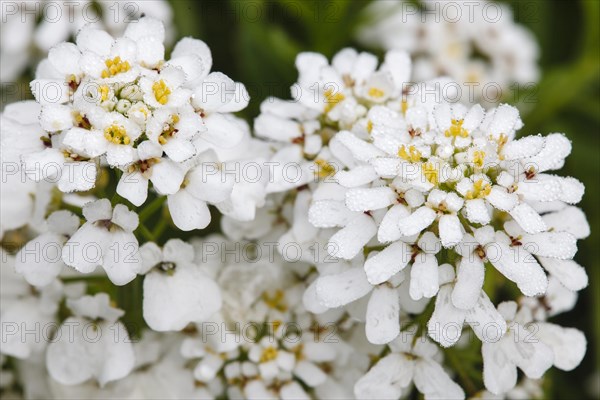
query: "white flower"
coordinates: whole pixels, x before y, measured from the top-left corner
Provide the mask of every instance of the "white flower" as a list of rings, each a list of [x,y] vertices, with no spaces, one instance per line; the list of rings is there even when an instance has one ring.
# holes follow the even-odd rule
[[[326,375],[317,364],[324,362],[333,361],[336,356],[335,348],[327,344],[315,341],[310,333],[301,339],[302,347],[296,343],[291,343],[285,340],[280,344],[273,338],[265,337],[258,343],[249,346],[248,356],[249,360],[256,364],[260,378],[266,383],[291,373],[309,387],[315,387],[324,383]]]
[[[377,70],[377,59],[374,55],[367,53],[357,53],[354,49],[346,48],[336,54],[332,60],[331,66],[323,55],[316,53],[300,53],[296,59],[296,66],[299,72],[298,84],[292,91],[295,99],[308,107],[319,111],[342,128],[350,126],[367,113],[367,109],[360,102],[366,102],[373,104],[383,103],[401,94],[405,83],[409,82],[410,74],[410,61],[405,53],[391,51],[386,56],[385,63]]]
[[[504,319],[498,312],[484,291],[475,283],[470,280],[478,279],[466,275],[463,271],[471,267],[466,260],[459,267],[457,280],[454,284],[454,271],[449,264],[442,265],[439,270],[441,285],[436,298],[435,309],[427,324],[429,336],[444,347],[453,346],[460,339],[463,325],[466,321],[476,335],[483,342],[494,342],[506,332],[507,328]],[[463,299],[465,295],[474,299],[469,301],[469,305],[464,307],[465,302],[460,303],[461,307],[457,307],[458,299]]]
[[[62,256],[64,263],[83,273],[92,273],[98,265],[103,268],[112,282],[117,285],[124,285],[134,279],[141,268],[141,259],[138,248],[138,241],[133,233],[139,223],[137,213],[128,210],[126,206],[118,203],[113,209],[108,199],[102,199],[86,204],[83,208],[83,214],[87,221],[71,237],[63,247]]]
[[[390,110],[367,114],[372,122],[368,139],[362,139],[350,131],[341,131],[332,139],[346,148],[356,161],[334,176],[342,188],[332,191],[314,201],[309,210],[309,221],[318,228],[342,227],[329,240],[328,253],[335,257],[350,260],[371,246],[381,246],[384,250],[364,262],[364,271],[369,284],[378,285],[390,280],[412,261],[411,295],[416,301],[427,293],[427,298],[435,295],[438,262],[435,255],[443,247],[463,257],[457,267],[456,289],[452,291],[452,306],[459,309],[457,324],[462,327],[466,310],[472,309],[485,295],[480,296],[484,275],[483,263],[488,261],[510,280],[514,281],[525,295],[532,296],[544,293],[547,286],[546,274],[532,255],[553,257],[548,263],[551,270],[555,258],[571,258],[576,250],[574,237],[568,232],[549,232],[544,220],[533,207],[541,201],[579,202],[583,190],[582,185],[572,178],[553,177],[536,180],[539,171],[560,167],[570,150],[570,144],[560,135],[511,140],[521,124],[517,110],[505,104],[485,114],[481,107],[449,106],[443,103],[433,107],[412,105],[402,114]],[[332,296],[339,296],[339,302],[329,300],[325,305],[342,305],[361,297],[371,289],[357,270],[351,282],[355,289],[333,292]],[[503,230],[495,232],[489,224],[498,216],[507,213],[512,217]],[[424,248],[421,244],[431,231],[440,233],[440,240]],[[411,260],[412,243],[418,243],[426,255]],[[535,240],[546,242],[542,248],[531,250],[519,241],[522,237],[533,246]],[[489,304],[485,303],[488,311],[473,316],[482,320],[498,320],[489,314]],[[539,196],[547,187],[556,188],[556,195]],[[350,298],[342,300],[342,293],[354,293]],[[547,240],[561,244],[554,250]],[[385,122],[398,125],[394,130],[388,128]],[[395,335],[381,334],[390,341]],[[571,269],[582,275],[574,264]],[[452,316],[442,310],[439,315]],[[579,289],[584,281],[573,286]],[[527,184],[527,191],[520,188]]]
[[[5,231],[16,229],[33,220],[37,211],[38,205],[45,207],[43,199],[43,190],[26,176],[27,169],[21,165],[21,156],[40,151],[44,148],[43,142],[39,140],[40,136],[39,122],[36,117],[39,113],[40,109],[39,105],[32,101],[24,101],[7,105],[0,115],[0,159],[2,163],[2,173],[4,177],[3,186],[0,196],[1,207],[0,208],[0,237]]]
[[[146,201],[148,193],[148,181],[152,182],[153,188],[161,195],[175,194],[179,189],[184,179],[184,171],[182,167],[168,158],[162,156],[163,152],[159,146],[149,141],[144,141],[136,148],[136,160],[128,166],[127,171],[122,174],[116,189],[117,193],[128,200],[133,204],[137,206],[141,205]]]
[[[269,183],[269,167],[266,162],[271,154],[270,144],[251,136],[250,128],[246,122],[239,118],[230,118],[232,123],[235,123],[242,133],[241,139],[236,146],[228,148],[213,146],[207,142],[201,145],[202,147],[214,150],[219,160],[221,160],[220,169],[229,175],[228,179],[233,178],[233,186],[231,196],[222,201],[215,204],[218,210],[225,216],[238,222],[255,220],[257,210],[265,205],[266,188]],[[200,143],[202,136],[198,139],[195,143],[197,147],[201,152]]]
[[[191,141],[197,133],[207,130],[202,123],[202,121],[189,105],[187,107],[183,107],[175,113],[169,109],[160,109],[155,112],[146,125],[146,133],[151,141],[159,145],[168,157],[175,162],[182,162],[190,158],[196,154],[196,150]]]
[[[13,81],[19,77],[28,62],[35,64],[40,55],[46,55],[51,48],[77,34],[80,29],[89,21],[94,21],[94,25],[100,28],[105,28],[113,35],[121,35],[127,26],[127,22],[132,21],[144,15],[161,20],[167,25],[167,41],[172,42],[174,30],[173,21],[173,14],[168,2],[163,0],[150,0],[112,3],[102,2],[98,3],[99,9],[91,6],[91,2],[87,0],[72,4],[60,3],[54,3],[43,0],[35,3],[21,3],[15,4],[16,9],[8,8],[3,11],[3,17],[0,26],[3,38],[8,38],[10,31],[11,40],[3,39],[1,56],[2,62],[2,73],[0,79],[2,83]]]
[[[3,338],[3,342],[0,353],[21,359],[26,359],[42,353],[51,338],[53,331],[50,326],[54,324],[55,317],[64,294],[63,286],[57,279],[42,288],[35,290],[25,282],[23,277],[14,272],[14,257],[8,255],[3,250],[0,254],[3,258],[1,269],[1,291],[0,322]],[[39,333],[35,335],[25,333],[33,331]],[[39,332],[43,329],[44,333]]]
[[[184,329],[189,323],[205,321],[221,308],[221,294],[218,286],[194,262],[194,250],[192,246],[178,239],[172,239],[167,242],[162,251],[153,243],[147,243],[139,249],[143,258],[144,288],[143,314],[145,320],[152,329],[158,331],[175,331]]]
[[[15,258],[15,268],[16,272],[22,274],[29,284],[36,286],[45,286],[53,282],[65,267],[62,257],[62,250],[64,245],[71,235],[73,235],[78,228],[80,223],[79,218],[70,212],[65,210],[61,210],[53,213],[47,218],[47,231],[43,233],[27,243],[19,252]]]
[[[391,353],[384,357],[375,364],[368,373],[357,381],[354,387],[355,397],[363,399],[397,399],[403,394],[403,390],[413,382],[419,391],[427,399],[443,398],[448,399],[465,399],[465,394],[461,387],[452,380],[440,365],[440,352],[431,342],[424,338],[415,338],[413,334],[404,334],[390,344]]]
[[[531,334],[524,324],[515,321],[517,309],[517,304],[513,302],[503,302],[498,307],[498,311],[509,324],[509,329],[495,342],[482,343],[482,353],[484,365],[483,373],[485,386],[491,393],[498,394],[506,392],[513,388],[517,382],[517,366],[530,378],[536,379],[541,377],[552,365],[554,361],[554,355],[552,349]]]
[[[580,330],[573,328],[568,328],[555,324],[547,322],[543,319],[539,319],[535,314],[537,308],[533,308],[526,302],[522,302],[521,308],[515,318],[520,324],[528,328],[534,335],[536,339],[550,347],[554,354],[554,361],[553,365],[560,370],[571,371],[579,365],[585,356],[587,345],[587,341],[585,335]]]
[[[365,22],[358,31],[356,37],[359,41],[371,47],[407,51],[415,60],[415,81],[435,78],[441,74],[449,76],[461,86],[462,99],[466,101],[483,100],[497,104],[503,91],[509,90],[512,83],[531,84],[539,80],[539,69],[537,65],[539,49],[531,33],[524,27],[515,22],[512,11],[507,5],[483,1],[471,4],[458,2],[447,9],[444,2],[434,0],[421,2],[424,8],[420,10],[408,1],[399,0],[373,4],[364,11]],[[498,17],[493,19],[486,12],[495,9]],[[498,87],[500,91],[493,93],[489,89]],[[450,14],[450,9],[457,13],[457,18]],[[518,48],[510,44],[516,42],[521,44]],[[476,52],[485,58],[474,57]]]
[[[235,149],[240,154],[243,149],[240,145],[245,133],[244,127],[230,113],[244,109],[249,99],[244,86],[217,72],[210,72],[212,56],[205,42],[185,37],[174,47],[171,60],[165,60],[165,28],[159,20],[145,17],[128,25],[123,37],[117,39],[93,25],[86,25],[78,33],[75,43],[62,43],[52,47],[47,59],[42,62],[30,87],[41,106],[40,123],[47,136],[43,136],[46,148],[23,157],[28,173],[36,180],[55,180],[62,192],[83,191],[94,188],[99,167],[107,164],[123,171],[117,192],[139,207],[146,201],[149,180],[158,194],[170,196],[169,203],[180,203],[171,209],[177,225],[187,230],[204,228],[210,220],[205,201],[222,204],[228,214],[241,213],[242,201],[257,197],[240,218],[251,218],[263,195],[254,186],[248,196],[241,185],[236,192],[235,205],[227,202],[232,190],[230,181],[224,182],[222,190],[214,180],[214,188],[196,196],[201,200],[188,212],[186,193],[193,191],[195,195],[205,190],[179,190],[189,182],[189,171],[196,163],[192,158],[208,150]]]
[[[100,293],[94,296],[84,296],[79,299],[67,301],[67,305],[75,315],[66,319],[57,332],[57,339],[48,346],[46,357],[46,362],[49,374],[52,378],[65,385],[74,385],[82,383],[90,379],[95,379],[102,386],[111,381],[120,379],[128,375],[134,367],[134,351],[125,326],[117,320],[124,314],[122,310],[110,307],[108,294]]]
[[[174,223],[180,230],[187,231],[204,228],[211,222],[211,217],[208,204],[215,204],[227,200],[231,195],[234,184],[234,177],[226,174],[220,169],[220,164],[211,150],[200,155],[187,165],[187,169],[179,190],[167,197],[168,206]]]

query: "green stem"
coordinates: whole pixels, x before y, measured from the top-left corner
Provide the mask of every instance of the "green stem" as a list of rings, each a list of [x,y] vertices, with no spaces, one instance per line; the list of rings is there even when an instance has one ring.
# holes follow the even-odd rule
[[[159,240],[165,230],[167,226],[168,218],[166,217],[162,217],[156,226],[152,233],[154,238],[157,240]]]
[[[140,221],[140,223],[136,231],[140,233],[142,237],[148,241],[155,241],[154,236],[150,230],[142,223]]]
[[[458,375],[461,381],[469,396],[469,397],[475,394],[478,390],[476,386],[465,369],[463,368],[465,363],[460,360],[455,353],[454,349],[449,348],[444,350],[444,354],[446,355],[446,358],[451,365],[453,369]]]
[[[128,284],[123,286],[119,286],[117,290],[117,300],[119,307],[125,311],[125,314],[122,320],[126,327],[132,339],[140,339],[142,330],[145,326],[142,310],[143,306],[143,277],[139,276]]]
[[[140,224],[155,213],[158,209],[160,209],[166,200],[167,196],[160,196],[156,198],[146,206],[143,209],[139,214],[139,218]]]
[[[60,278],[63,283],[77,282],[80,281],[103,281],[107,279],[106,276],[84,275],[76,275],[78,276],[62,277]]]

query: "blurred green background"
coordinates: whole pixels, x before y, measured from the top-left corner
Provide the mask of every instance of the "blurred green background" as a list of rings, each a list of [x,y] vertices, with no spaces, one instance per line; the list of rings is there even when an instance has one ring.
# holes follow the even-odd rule
[[[576,311],[555,317],[556,323],[579,328],[586,333],[589,345],[587,356],[575,371],[563,372],[553,368],[546,375],[546,397],[554,399],[593,398],[588,386],[599,385],[600,375],[591,376],[598,368],[600,357],[600,156],[600,2],[596,0],[569,1],[565,0],[527,1],[515,0],[508,2],[513,9],[515,20],[529,28],[535,35],[540,46],[542,78],[537,88],[529,93],[521,92],[521,101],[527,96],[534,104],[521,104],[525,126],[519,133],[525,135],[564,132],[573,141],[573,151],[561,173],[576,177],[585,183],[586,193],[580,206],[584,208],[592,227],[592,235],[580,243],[576,260],[587,269],[591,285],[581,292]],[[175,19],[180,36],[191,35],[205,40],[213,51],[214,68],[247,85],[252,98],[250,105],[241,115],[250,121],[257,116],[260,102],[269,95],[289,98],[289,88],[295,81],[297,76],[294,64],[295,55],[301,51],[318,51],[330,57],[345,46],[362,47],[353,39],[357,25],[365,22],[360,12],[371,1],[357,0],[320,1],[316,0],[187,1],[174,0]]]

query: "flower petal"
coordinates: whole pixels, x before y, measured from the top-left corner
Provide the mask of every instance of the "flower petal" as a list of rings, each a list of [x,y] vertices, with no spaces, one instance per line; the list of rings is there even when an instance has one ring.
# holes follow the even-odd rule
[[[372,293],[367,307],[366,318],[366,336],[370,343],[377,344],[385,344],[390,342],[397,337],[400,332],[400,308],[398,294],[396,289],[384,285],[382,286],[376,286]]]
[[[317,296],[321,304],[330,308],[334,308],[342,306],[358,299],[364,296],[371,291],[372,286],[367,280],[364,271],[361,267],[355,267],[339,274],[323,276],[317,279],[316,290]]]
[[[365,214],[361,214],[352,220],[343,228],[331,237],[327,246],[327,250],[330,255],[337,258],[350,259],[354,258],[377,232],[377,226],[371,217]]]

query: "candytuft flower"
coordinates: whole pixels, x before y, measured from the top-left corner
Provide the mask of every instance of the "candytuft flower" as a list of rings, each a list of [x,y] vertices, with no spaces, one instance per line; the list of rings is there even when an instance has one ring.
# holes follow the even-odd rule
[[[132,232],[137,228],[139,222],[137,214],[121,204],[117,204],[113,209],[108,199],[102,199],[86,204],[83,208],[83,214],[87,221],[75,232],[65,244],[62,250],[62,258],[65,264],[83,273],[92,273],[98,265],[103,268],[112,282],[117,285],[123,285],[133,280],[140,271],[142,262],[139,252],[138,240]]]

